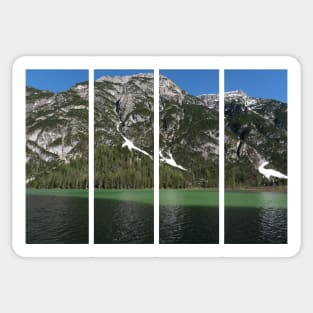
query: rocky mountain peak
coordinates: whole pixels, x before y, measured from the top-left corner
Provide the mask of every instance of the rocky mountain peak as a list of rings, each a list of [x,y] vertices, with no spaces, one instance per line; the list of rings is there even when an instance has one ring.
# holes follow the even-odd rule
[[[233,91],[228,91],[224,93],[224,97],[227,98],[238,98],[242,97],[243,98],[247,97],[247,94],[242,90],[235,90]]]
[[[152,73],[141,73],[132,75],[116,76],[110,76],[106,75],[101,77],[96,80],[96,82],[107,82],[121,84],[125,84],[129,82],[129,81],[133,79],[133,80],[145,78],[150,79],[154,77],[154,74]]]
[[[82,83],[76,84],[73,88],[72,86],[72,90],[76,92],[78,95],[84,99],[87,99],[88,97],[88,82],[84,82],[86,83]]]
[[[162,75],[160,75],[159,87],[160,95],[160,96],[169,98],[174,97],[178,100],[181,104],[183,99],[187,93],[183,90],[171,80],[168,78]]]

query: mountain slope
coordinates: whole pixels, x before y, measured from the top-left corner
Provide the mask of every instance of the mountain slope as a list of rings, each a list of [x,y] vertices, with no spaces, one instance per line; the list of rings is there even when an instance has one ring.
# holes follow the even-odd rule
[[[54,187],[71,188],[85,188],[88,184],[88,83],[82,83],[76,85],[67,91],[56,94],[46,91],[42,91],[30,87],[26,87],[26,149],[27,187],[43,187],[50,188]],[[76,179],[71,179],[74,175]]]
[[[153,119],[153,74],[137,74],[139,75],[115,77],[106,76],[99,79],[95,82],[95,185],[98,188],[153,188]]]
[[[95,82],[94,130],[95,134],[95,188],[153,188],[153,107],[153,74],[138,74],[132,76],[102,77]],[[78,83],[69,90],[57,94],[29,87],[26,88],[26,119],[27,186],[32,187],[88,188],[88,83]],[[159,105],[160,141],[160,188],[218,187],[219,133],[219,95],[201,95],[197,97],[190,95],[166,77],[160,75],[160,101]],[[242,90],[225,93],[225,186],[233,188],[277,184],[286,184],[287,166],[287,104],[269,99],[259,99],[247,96]]]
[[[152,155],[153,153],[153,74],[140,74],[132,76],[112,77],[106,76],[99,79],[95,82],[95,143],[96,147],[103,144],[110,145],[115,145],[120,144],[126,140],[121,136],[124,136],[133,142],[135,146],[138,146]]]
[[[252,186],[278,184],[286,184],[286,180],[273,177],[269,178],[264,178],[259,169],[265,162],[268,162],[268,166],[281,172],[287,174],[287,105],[277,101],[269,99],[260,99],[249,97],[242,91],[234,91],[236,92],[225,93],[225,181],[226,187],[245,186]]]
[[[192,96],[188,94],[164,76],[160,76],[160,151],[161,155],[160,172],[160,187],[168,187],[172,188],[183,187],[217,187],[218,185],[218,112],[210,107],[206,106],[200,98]],[[162,162],[162,156],[166,158],[172,157],[176,163],[185,169],[183,171],[170,165],[165,161]]]

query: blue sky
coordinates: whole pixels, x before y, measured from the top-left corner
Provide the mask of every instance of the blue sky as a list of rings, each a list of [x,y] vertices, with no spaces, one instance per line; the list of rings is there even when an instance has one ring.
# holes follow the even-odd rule
[[[212,93],[217,94],[219,90],[219,75],[218,70],[160,70],[160,74],[165,76],[175,82],[179,87],[183,89],[190,94],[196,96],[202,94],[208,94]]]
[[[249,96],[275,99],[283,102],[287,102],[287,70],[225,70],[225,91],[229,91],[241,89],[246,92]],[[77,83],[88,81],[88,70],[26,70],[26,84],[29,86],[54,92],[59,92],[67,90]],[[160,70],[160,74],[165,76],[174,81],[180,87],[192,95],[197,95],[207,93],[218,93],[218,70]],[[113,76],[117,76],[132,75],[140,73],[153,73],[153,70],[133,69],[135,70],[95,70],[95,80],[104,75]]]
[[[225,70],[225,91],[229,91],[241,89],[245,92],[250,96],[262,98],[269,98],[278,100],[283,102],[287,102],[287,70]]]
[[[26,85],[39,89],[44,90],[48,90],[54,92],[59,92],[67,90],[77,83],[82,82],[88,81],[88,70],[26,70]]]
[[[133,69],[131,70],[95,70],[94,75],[95,80],[103,76],[124,76],[133,75],[141,73],[152,73],[155,71],[148,69]]]

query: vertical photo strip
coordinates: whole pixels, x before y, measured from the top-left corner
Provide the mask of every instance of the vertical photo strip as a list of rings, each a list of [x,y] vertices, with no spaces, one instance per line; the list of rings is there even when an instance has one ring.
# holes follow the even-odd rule
[[[153,168],[154,139],[153,135],[154,103],[154,75],[153,70],[103,70],[99,69],[94,72],[95,81],[94,86],[95,103],[94,108],[94,159],[95,167],[94,178],[95,196],[94,205],[94,236],[96,244],[154,244],[154,226],[153,187],[154,183]]]
[[[26,243],[31,244],[88,244],[88,70],[26,70],[26,79],[26,175]]]
[[[225,238],[225,244],[287,244],[287,233],[287,144],[288,135],[287,120],[288,105],[287,92],[287,70],[225,70],[225,92],[224,96],[225,108]]]
[[[159,125],[160,129],[159,140],[160,144],[159,183],[160,244],[217,244],[219,240],[219,197],[218,192],[219,182],[219,70],[160,70],[159,81]]]

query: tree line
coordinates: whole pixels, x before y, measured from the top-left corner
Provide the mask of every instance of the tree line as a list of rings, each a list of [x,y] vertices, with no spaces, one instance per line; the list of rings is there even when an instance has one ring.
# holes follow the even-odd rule
[[[95,188],[114,189],[125,189],[148,188],[153,188],[153,160],[137,151],[129,151],[128,149],[120,147],[109,147],[104,145],[95,149]]]
[[[95,176],[94,183],[95,188],[104,189],[138,189],[153,188],[154,183],[153,174],[153,162],[150,158],[135,151],[130,152],[126,148],[102,146],[95,149],[95,167],[94,172]],[[88,160],[85,158],[71,160],[68,164],[60,161],[56,162],[51,162],[47,167],[47,162],[41,161],[28,163],[26,167],[27,173],[27,177],[30,179],[26,187],[37,188],[86,189],[89,187],[88,168]],[[160,182],[159,187],[176,189],[185,188],[218,188],[218,170],[217,166],[211,167],[200,166],[191,168],[186,171],[179,170],[161,162],[160,161],[159,176]],[[225,169],[225,187],[234,189],[240,187],[277,186],[287,184],[287,180],[277,179],[269,180],[265,178],[249,164],[226,164]],[[31,180],[32,176],[36,178]]]
[[[50,165],[45,162],[41,161],[36,164],[33,163],[27,164],[26,168],[27,174],[30,180],[27,184],[27,187],[32,188],[44,188],[51,189],[49,188],[72,189],[84,189],[88,188],[88,161],[84,158],[79,159],[73,159],[67,164],[62,161],[53,162],[52,161]],[[31,180],[33,176],[35,179]]]
[[[159,188],[171,188],[175,189],[186,188],[218,188],[218,166],[206,166],[202,165],[194,166],[184,171],[172,167],[164,163],[160,163],[159,177],[160,181]]]
[[[259,187],[266,186],[287,186],[287,180],[283,179],[274,178],[270,179],[270,180],[264,177],[254,168],[252,164],[247,162],[248,163],[226,164],[225,169],[225,188],[235,189],[238,188]]]

